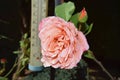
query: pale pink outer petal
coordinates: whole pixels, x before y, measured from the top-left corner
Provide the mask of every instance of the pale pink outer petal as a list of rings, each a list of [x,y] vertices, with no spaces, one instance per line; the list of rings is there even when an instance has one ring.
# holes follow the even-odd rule
[[[79,31],[78,34],[78,40],[80,41],[80,45],[84,52],[85,51],[89,49],[89,44],[88,46],[87,40],[85,36],[82,32]]]

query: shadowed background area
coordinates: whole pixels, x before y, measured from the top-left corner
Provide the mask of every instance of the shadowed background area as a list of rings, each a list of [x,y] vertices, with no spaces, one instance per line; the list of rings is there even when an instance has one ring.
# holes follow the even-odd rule
[[[13,51],[18,49],[19,45],[19,41],[21,37],[19,36],[21,36],[20,29],[20,25],[21,27],[20,23],[20,19],[18,11],[18,6],[16,1],[15,0],[11,1],[7,0],[2,0],[4,1],[0,1],[0,35],[3,35],[9,38],[10,39],[0,39],[0,58],[6,58],[7,60],[7,70],[5,71],[11,70],[9,69],[13,66],[12,65],[14,62],[16,55],[13,54]]]
[[[92,32],[87,36],[89,44],[90,44],[90,48],[94,53],[98,59],[99,60],[103,63],[103,65],[111,71],[113,75],[118,76],[120,76],[120,75],[117,74],[120,74],[120,63],[119,65],[120,58],[119,60],[120,54],[120,37],[119,39],[120,31],[120,26],[119,28],[120,22],[119,23],[120,15],[119,0],[78,0],[72,0],[70,1],[74,1],[76,6],[76,12],[81,11],[83,7],[85,7],[88,13],[89,19],[88,18],[88,23],[89,23],[93,22],[94,24]],[[4,57],[8,59],[8,64],[7,62],[8,69],[7,67],[8,71],[11,67],[15,59],[16,55],[15,55],[12,53],[13,51],[18,49],[19,47],[19,41],[21,37],[22,31],[23,22],[22,21],[21,14],[26,15],[25,16],[27,15],[26,21],[27,19],[29,25],[30,15],[30,4],[25,3],[25,0],[21,0],[19,1],[15,0],[9,1],[11,0],[4,0],[0,1],[0,35],[3,35],[8,37],[12,40],[0,39],[0,58],[2,58]],[[53,0],[49,0],[49,11],[48,15],[50,16],[54,15],[54,4]],[[89,61],[88,65],[93,65],[95,64],[90,61]],[[22,10],[23,13],[22,14],[21,11]],[[67,1],[69,0],[64,0]],[[24,30],[23,32],[25,32]],[[25,12],[25,14],[24,13]]]

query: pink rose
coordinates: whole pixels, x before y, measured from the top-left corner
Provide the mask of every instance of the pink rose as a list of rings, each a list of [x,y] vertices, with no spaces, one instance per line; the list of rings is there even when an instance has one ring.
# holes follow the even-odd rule
[[[73,23],[64,21],[64,20],[58,17],[52,16],[53,17],[48,17],[44,19],[40,22],[39,29],[39,37],[41,41],[42,57],[41,61],[42,61],[44,66],[46,67],[51,66],[55,68],[59,68],[70,69],[76,66],[77,64],[80,60],[82,55],[85,50],[88,50],[89,46],[85,37],[84,34],[76,29]]]

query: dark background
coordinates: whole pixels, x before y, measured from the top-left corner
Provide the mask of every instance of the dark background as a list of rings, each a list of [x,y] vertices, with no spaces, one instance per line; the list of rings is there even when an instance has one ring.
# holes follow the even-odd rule
[[[100,60],[103,64],[112,74],[116,76],[120,76],[120,46],[120,37],[119,39],[120,31],[120,15],[119,0],[78,0],[72,0],[70,1],[74,1],[76,6],[76,12],[77,12],[81,11],[83,7],[85,7],[88,13],[89,18],[88,21],[89,24],[93,22],[94,24],[92,32],[88,35],[87,36],[88,41],[90,46],[90,48],[94,53],[98,60]],[[22,15],[26,17],[27,26],[29,26],[30,18],[30,2],[29,0],[27,4],[27,0],[19,0],[21,1],[15,0],[1,0],[0,3],[0,35],[2,35],[6,36],[10,38],[10,40],[4,39],[0,39],[0,58],[7,58],[8,61],[7,66],[7,70],[9,70],[14,62],[16,56],[17,55],[13,54],[13,51],[18,49],[19,47],[19,40],[21,39],[21,35],[28,30],[25,30],[24,32],[22,18],[21,14]],[[50,16],[54,15],[54,4],[53,0],[49,0],[49,10],[48,15]],[[88,62],[89,66],[94,66],[95,64],[91,61]],[[64,0],[67,1],[69,0]]]
[[[7,60],[7,72],[12,66],[12,65],[14,62],[16,55],[13,54],[13,51],[18,49],[20,37],[21,36],[20,29],[20,19],[18,11],[18,8],[17,1],[13,0],[12,1],[8,0],[1,0],[0,3],[0,35],[3,35],[9,38],[10,38],[10,40],[6,39],[0,39],[0,58],[6,58]]]

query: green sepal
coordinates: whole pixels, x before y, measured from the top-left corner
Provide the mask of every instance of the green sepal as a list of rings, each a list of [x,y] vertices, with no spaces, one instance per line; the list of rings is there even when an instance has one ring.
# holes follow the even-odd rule
[[[95,59],[95,56],[94,56],[92,51],[90,50],[89,50],[84,53],[84,57],[91,59]]]
[[[77,27],[79,20],[78,21],[79,13],[77,13],[73,15],[70,19],[71,22],[74,23],[74,24],[78,29],[78,25]]]
[[[89,25],[86,33],[85,31],[85,35],[87,35],[91,32],[93,25],[93,23],[91,23],[90,26]]]

